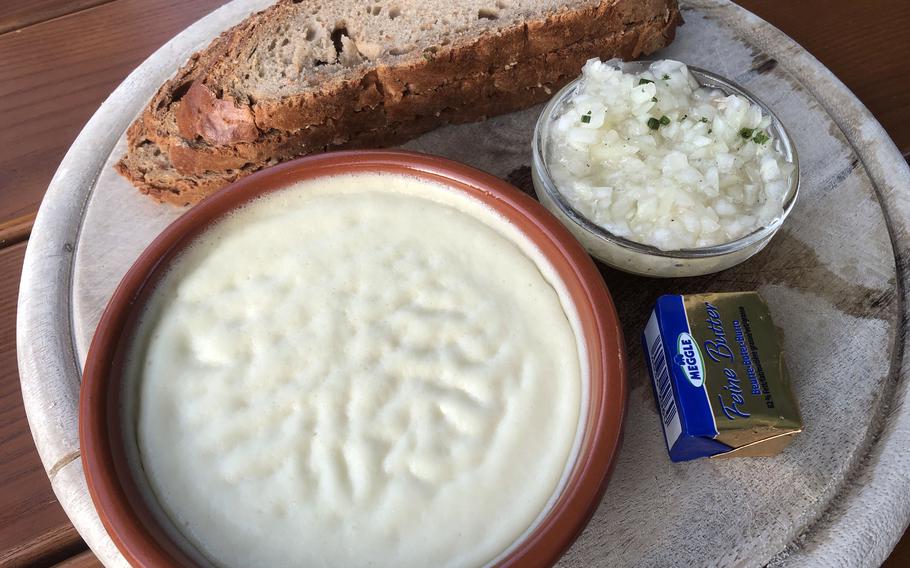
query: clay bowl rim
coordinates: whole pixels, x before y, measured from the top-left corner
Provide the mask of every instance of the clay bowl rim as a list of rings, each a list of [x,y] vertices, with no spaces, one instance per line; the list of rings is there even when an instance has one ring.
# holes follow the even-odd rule
[[[620,446],[627,395],[624,344],[615,306],[593,261],[565,227],[540,204],[501,179],[455,161],[411,152],[367,150],[329,153],[298,159],[257,172],[232,184],[198,204],[172,223],[146,248],[121,281],[103,313],[90,347],[83,375],[79,405],[79,432],[82,462],[90,495],[106,530],[124,557],[135,566],[196,566],[194,562],[155,519],[141,497],[129,468],[121,428],[120,372],[123,364],[123,352],[143,303],[170,261],[194,238],[227,213],[254,198],[302,180],[347,173],[383,172],[405,174],[441,183],[475,197],[507,218],[542,251],[566,286],[581,320],[589,368],[589,396],[586,424],[576,462],[563,489],[545,517],[497,566],[540,566],[553,564],[580,534],[600,503]]]

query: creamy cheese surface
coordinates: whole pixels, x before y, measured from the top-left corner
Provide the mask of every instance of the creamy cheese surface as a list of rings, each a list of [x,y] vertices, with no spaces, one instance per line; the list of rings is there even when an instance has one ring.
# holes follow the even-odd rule
[[[208,559],[220,566],[479,566],[496,559],[539,520],[564,480],[578,444],[586,371],[575,309],[551,267],[517,229],[477,201],[431,182],[390,174],[352,174],[306,182],[253,202],[207,231],[179,260],[158,286],[140,324],[128,366],[136,388],[138,457],[153,493],[180,532]]]

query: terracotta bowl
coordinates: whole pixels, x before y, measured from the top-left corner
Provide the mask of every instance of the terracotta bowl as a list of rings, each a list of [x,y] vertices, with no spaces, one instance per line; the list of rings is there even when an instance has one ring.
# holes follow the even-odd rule
[[[614,305],[599,273],[583,248],[545,208],[501,179],[461,164],[432,156],[393,151],[360,151],[319,155],[282,164],[244,178],[197,205],[163,231],[141,255],[120,283],[102,316],[90,348],[84,372],[80,401],[80,437],[82,460],[90,493],[106,530],[127,560],[134,566],[198,566],[199,557],[180,542],[173,529],[160,522],[157,503],[149,503],[140,487],[143,482],[133,475],[127,455],[136,447],[120,426],[130,417],[125,414],[124,360],[137,320],[156,282],[179,252],[215,221],[251,199],[299,181],[345,173],[383,172],[405,174],[441,183],[479,200],[505,217],[538,246],[564,282],[579,314],[589,367],[588,404],[583,413],[585,424],[580,450],[566,484],[550,510],[537,527],[500,562],[499,566],[539,566],[553,564],[577,537],[595,511],[605,489],[619,446],[627,392],[624,362],[624,346]]]

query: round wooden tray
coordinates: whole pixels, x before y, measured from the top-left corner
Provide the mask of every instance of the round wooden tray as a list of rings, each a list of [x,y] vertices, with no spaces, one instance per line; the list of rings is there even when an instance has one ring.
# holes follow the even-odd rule
[[[676,58],[734,79],[768,103],[791,131],[799,152],[803,183],[799,203],[770,247],[744,265],[715,275],[685,280],[651,280],[602,269],[623,321],[630,361],[630,400],[624,445],[610,487],[589,527],[561,561],[562,566],[823,565],[836,558],[840,565],[873,566],[884,560],[910,520],[910,394],[905,336],[910,169],[884,131],[857,99],[828,70],[785,35],[748,12],[724,0],[690,0],[682,7],[686,21],[673,45],[654,57]],[[100,523],[86,491],[77,435],[77,404],[81,367],[99,315],[122,275],[152,238],[183,210],[150,202],[114,173],[110,165],[124,152],[123,132],[158,87],[194,51],[267,0],[234,1],[194,24],[159,50],[129,76],[94,115],[71,148],[50,185],[30,238],[22,279],[18,317],[19,364],[26,410],[41,458],[60,502],[87,543],[107,566],[125,565]],[[806,429],[780,457],[670,463],[637,338],[658,294],[757,289],[766,296],[782,335]],[[453,158],[488,171],[530,190],[530,136],[539,107],[479,123],[439,129],[404,147]]]

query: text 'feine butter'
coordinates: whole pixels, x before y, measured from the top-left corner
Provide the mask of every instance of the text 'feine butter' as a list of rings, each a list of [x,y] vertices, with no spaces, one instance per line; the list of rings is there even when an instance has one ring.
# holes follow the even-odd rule
[[[755,292],[684,295],[667,295],[660,297],[642,336],[643,343],[670,456],[673,461],[684,461],[706,456],[768,456],[780,452],[803,427],[792,391],[776,329],[764,300]]]

